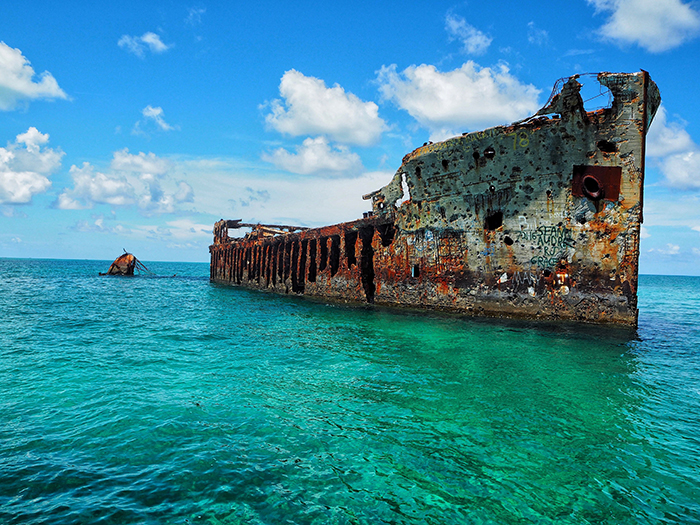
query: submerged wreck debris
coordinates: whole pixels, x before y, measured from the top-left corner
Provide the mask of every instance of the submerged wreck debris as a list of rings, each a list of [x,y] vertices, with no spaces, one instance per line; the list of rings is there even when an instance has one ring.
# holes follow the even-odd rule
[[[150,272],[134,255],[129,253],[125,249],[123,254],[116,258],[110,266],[108,271],[105,273],[100,272],[100,275],[110,275],[133,276],[135,270]]]
[[[636,326],[639,243],[642,214],[646,132],[660,104],[659,90],[646,71],[634,73],[600,73],[594,79],[612,96],[608,107],[587,112],[581,94],[580,75],[561,80],[546,105],[532,117],[512,124],[469,133],[438,143],[429,143],[408,154],[389,184],[363,197],[373,204],[361,220],[313,229],[222,220],[214,224],[214,242],[211,246],[210,278],[213,282],[348,301],[444,309],[485,316],[575,320]],[[252,227],[244,238],[229,238],[229,228]]]

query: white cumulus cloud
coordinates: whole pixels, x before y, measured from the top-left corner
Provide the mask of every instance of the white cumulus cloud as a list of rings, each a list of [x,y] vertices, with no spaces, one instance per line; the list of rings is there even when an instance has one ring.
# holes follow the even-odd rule
[[[137,135],[149,135],[148,131],[153,129],[161,131],[167,131],[180,130],[179,126],[173,126],[166,122],[164,118],[164,110],[160,107],[154,107],[148,104],[142,111],[143,119],[137,121],[132,130],[132,134]]]
[[[132,53],[140,58],[144,58],[147,50],[155,54],[163,53],[172,47],[172,45],[169,46],[163,43],[159,35],[152,32],[147,32],[140,36],[123,35],[118,41],[118,46]]]
[[[533,114],[539,108],[538,97],[540,90],[530,84],[524,84],[511,74],[505,63],[493,68],[481,67],[473,61],[469,61],[453,71],[442,72],[432,65],[411,66],[399,73],[395,65],[383,66],[378,73],[378,80],[383,98],[392,101],[400,108],[405,110],[424,127],[431,131],[431,138],[438,140],[469,130],[481,129],[495,125],[509,123]]]
[[[668,122],[667,110],[662,106],[658,110],[647,136],[647,155],[660,170],[669,186],[686,190],[700,190],[700,147],[691,137],[680,122]]]
[[[193,191],[191,186],[184,181],[179,181],[175,192],[169,193],[162,189],[160,181],[153,177],[142,177],[141,180],[146,184],[146,191],[143,192],[139,200],[139,207],[143,210],[149,213],[174,213],[178,208],[179,204],[193,201]]]
[[[141,209],[149,213],[174,213],[180,203],[192,202],[193,196],[192,188],[185,181],[179,181],[174,191],[167,192],[162,188],[161,183],[165,175],[171,169],[171,163],[165,159],[160,158],[152,153],[146,153],[130,154],[127,148],[115,152],[111,165],[112,171],[130,174],[138,178],[142,188],[139,195],[138,204]]]
[[[662,157],[671,154],[690,150],[697,147],[689,134],[685,129],[681,122],[668,122],[668,116],[665,107],[662,105],[657,112],[647,135],[647,147],[646,151],[647,155],[654,157]]]
[[[91,208],[96,204],[106,204],[114,206],[123,206],[135,203],[135,190],[128,180],[123,176],[98,172],[89,163],[85,162],[82,167],[72,166],[70,172],[74,184],[73,188],[60,194],[58,198],[57,207],[61,209],[82,209]]]
[[[80,209],[91,208],[98,204],[105,204],[113,206],[125,206],[136,205],[147,215],[165,213],[175,213],[183,203],[193,202],[193,188],[184,180],[176,181],[167,176],[172,166],[170,162],[151,153],[130,154],[127,148],[114,153],[109,172],[105,174],[97,171],[88,163],[84,163],[82,167],[72,166],[70,171],[74,184],[73,188],[65,190],[58,198],[56,205],[62,209]]]
[[[170,162],[151,153],[146,154],[142,152],[135,154],[130,154],[128,148],[123,148],[125,149],[114,152],[111,164],[112,171],[134,172],[140,174],[149,174],[155,176],[163,175],[167,172],[170,166]]]
[[[359,156],[355,153],[350,152],[346,146],[331,146],[325,137],[306,138],[302,145],[296,148],[296,153],[291,153],[283,148],[279,148],[268,154],[263,154],[263,160],[267,161],[284,170],[300,174],[315,174],[325,176],[334,176],[360,174],[363,168]]]
[[[635,44],[653,53],[663,52],[679,46],[700,34],[700,14],[689,5],[679,0],[587,0],[600,12],[610,12],[609,18],[599,31],[603,37],[623,44]]]
[[[325,135],[336,142],[366,146],[376,143],[387,126],[378,115],[378,106],[373,102],[364,102],[355,95],[347,92],[339,85],[328,88],[323,80],[313,77],[308,77],[295,70],[289,70],[283,75],[280,85],[280,95],[284,100],[276,99],[269,103],[272,112],[265,116],[266,123],[278,131],[292,136],[307,135]]]
[[[695,149],[681,152],[668,156],[661,161],[661,169],[664,174],[669,185],[681,189],[691,189],[696,190],[700,189],[700,150],[696,147]]]
[[[67,95],[59,86],[54,77],[47,70],[40,75],[38,81],[34,82],[35,72],[28,59],[24,57],[20,49],[12,48],[0,40],[0,110],[6,111],[15,109],[19,104],[37,99],[53,99],[57,98],[66,99]]]
[[[164,131],[168,131],[176,129],[176,128],[167,123],[164,119],[164,112],[161,107],[153,107],[149,105],[141,111],[145,118],[153,121],[158,127],[160,129]]]
[[[464,53],[472,55],[480,55],[486,52],[492,41],[491,38],[473,26],[467,23],[465,19],[459,16],[448,14],[446,17],[446,23],[445,27],[452,40],[459,40],[462,44],[462,49]]]
[[[59,148],[55,150],[46,146],[49,140],[49,135],[40,133],[36,128],[30,127],[27,132],[17,136],[15,141],[0,149],[0,204],[24,204],[29,203],[34,195],[45,192],[52,185],[48,177],[59,168],[64,154]]]

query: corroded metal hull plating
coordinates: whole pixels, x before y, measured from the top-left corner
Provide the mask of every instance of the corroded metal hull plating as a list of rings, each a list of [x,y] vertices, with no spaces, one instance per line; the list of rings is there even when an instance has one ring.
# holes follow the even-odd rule
[[[571,77],[535,116],[508,126],[500,126],[424,146],[407,155],[390,184],[364,197],[372,200],[373,213],[364,219],[316,229],[252,226],[252,232],[242,239],[229,238],[228,228],[241,226],[240,221],[219,221],[214,227],[214,243],[211,247],[211,281],[275,291],[361,302],[454,310],[477,315],[571,320],[636,325],[638,263],[644,172],[645,135],[660,102],[659,91],[646,72],[630,74],[600,73],[596,79],[613,94],[610,107],[586,113],[577,76]]]

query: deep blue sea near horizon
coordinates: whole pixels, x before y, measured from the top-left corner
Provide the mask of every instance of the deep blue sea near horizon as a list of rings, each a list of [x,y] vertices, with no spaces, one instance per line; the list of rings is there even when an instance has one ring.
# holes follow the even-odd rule
[[[603,327],[490,320],[386,308],[351,307],[210,284],[207,263],[145,263],[156,274],[130,278],[98,277],[110,261],[0,260],[0,524],[423,524],[541,524],[700,523],[700,277],[641,276],[639,329],[635,331]]]

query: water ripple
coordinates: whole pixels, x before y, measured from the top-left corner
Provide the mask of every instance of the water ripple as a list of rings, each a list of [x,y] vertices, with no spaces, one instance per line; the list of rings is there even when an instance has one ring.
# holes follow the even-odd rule
[[[208,284],[207,264],[149,263],[159,277],[99,278],[108,262],[0,260],[0,414],[0,521],[4,523],[231,523],[700,523],[700,476],[696,465],[700,450],[700,325],[696,316],[700,302],[694,294],[700,279],[641,276],[640,284],[640,324],[638,332],[603,328],[481,320],[379,308],[350,308]]]

